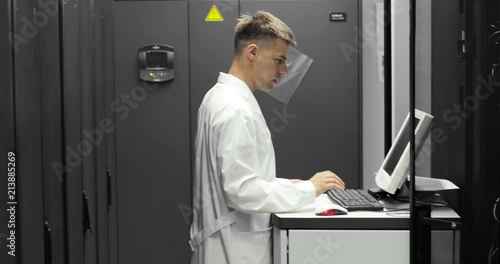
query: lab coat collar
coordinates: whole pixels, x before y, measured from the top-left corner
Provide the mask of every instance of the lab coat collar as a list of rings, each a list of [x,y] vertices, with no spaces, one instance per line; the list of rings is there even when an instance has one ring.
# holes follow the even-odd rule
[[[227,84],[231,86],[233,86],[246,98],[253,98],[255,99],[252,92],[246,83],[240,79],[232,75],[221,72],[220,73],[218,80],[219,83]]]
[[[235,90],[239,94],[247,101],[253,110],[254,111],[258,113],[262,118],[263,121],[264,119],[262,116],[262,112],[258,103],[253,93],[245,82],[238,78],[232,75],[221,72],[218,79],[218,83],[229,86],[230,88]]]

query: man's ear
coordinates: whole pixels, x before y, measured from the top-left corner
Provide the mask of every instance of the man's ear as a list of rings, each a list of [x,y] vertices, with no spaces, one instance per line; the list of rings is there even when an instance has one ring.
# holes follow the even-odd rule
[[[259,48],[256,44],[251,44],[247,46],[247,58],[252,62],[256,60],[258,56]]]

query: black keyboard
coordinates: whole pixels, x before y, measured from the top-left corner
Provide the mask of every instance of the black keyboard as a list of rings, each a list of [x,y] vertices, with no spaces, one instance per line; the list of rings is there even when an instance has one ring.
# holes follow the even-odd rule
[[[344,190],[328,190],[327,194],[329,198],[332,202],[341,206],[351,211],[361,210],[378,211],[383,210],[383,205],[366,191],[359,189],[346,189]]]

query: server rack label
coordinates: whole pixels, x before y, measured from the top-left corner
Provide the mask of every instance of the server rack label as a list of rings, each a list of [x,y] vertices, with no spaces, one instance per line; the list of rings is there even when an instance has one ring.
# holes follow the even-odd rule
[[[331,22],[345,22],[346,20],[346,13],[344,12],[330,12],[329,17]]]

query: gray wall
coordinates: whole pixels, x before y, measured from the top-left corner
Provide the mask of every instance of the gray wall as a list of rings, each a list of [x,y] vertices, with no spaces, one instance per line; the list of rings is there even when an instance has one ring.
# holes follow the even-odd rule
[[[431,44],[432,40],[431,35],[431,13],[431,9],[432,1],[417,1],[416,14],[416,60],[415,77],[416,81],[415,104],[416,108],[417,108],[431,114],[431,79],[432,75],[431,66]],[[430,177],[431,171],[431,155],[421,155],[416,159],[421,159],[417,161],[416,175]],[[428,153],[430,153],[431,143],[431,138],[430,135],[425,142],[422,149]]]
[[[392,54],[393,58],[392,63],[392,117],[393,121],[392,126],[393,141],[409,111],[409,40],[409,0],[393,0],[392,31]],[[431,27],[431,1],[417,1],[416,18],[416,58],[415,77],[416,81],[415,88],[415,104],[416,108],[431,114]],[[425,160],[419,161],[416,173],[421,176],[430,176],[430,159],[428,155]],[[428,139],[424,145],[424,149],[430,148],[430,140]]]
[[[409,0],[393,0],[392,21],[392,92],[392,135],[394,140],[408,112],[409,104],[409,22]]]
[[[374,176],[384,158],[384,148],[383,144],[384,130],[384,82],[378,77],[380,64],[377,56],[380,49],[377,39],[383,38],[383,28],[373,36],[373,24],[383,24],[383,18],[376,18],[376,4],[384,2],[381,0],[362,0],[362,14],[363,38],[362,67],[363,97],[362,101],[363,127],[363,189],[376,187]],[[409,0],[394,0],[393,4],[392,25],[392,81],[393,85],[392,92],[392,135],[394,140],[408,112],[409,104]],[[431,113],[431,32],[430,28],[431,22],[431,1],[417,1],[416,56],[416,108]],[[427,155],[425,159],[417,169],[417,174],[424,176],[430,176],[430,159]],[[428,138],[423,149],[430,149],[430,140]]]
[[[384,49],[380,46],[379,41],[381,40],[383,45],[383,18],[376,14],[376,3],[383,3],[383,0],[362,0],[362,26],[364,34],[362,58],[362,121],[362,140],[363,148],[362,155],[363,169],[362,173],[363,179],[363,189],[373,188],[376,187],[374,173],[379,169],[384,157],[384,81],[379,76],[380,67],[382,66],[378,56],[379,51]],[[380,28],[376,29],[377,25]]]

